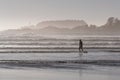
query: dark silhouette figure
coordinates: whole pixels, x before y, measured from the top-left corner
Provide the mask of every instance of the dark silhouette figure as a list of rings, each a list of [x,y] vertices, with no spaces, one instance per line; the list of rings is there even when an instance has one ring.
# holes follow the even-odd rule
[[[79,41],[79,52],[83,52],[83,43],[81,39]]]

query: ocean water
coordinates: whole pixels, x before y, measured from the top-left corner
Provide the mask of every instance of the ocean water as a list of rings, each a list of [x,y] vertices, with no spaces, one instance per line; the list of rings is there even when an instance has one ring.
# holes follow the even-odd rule
[[[68,38],[62,38],[58,39],[52,38],[40,38],[34,37],[36,38],[31,37],[11,38],[7,37],[5,38],[0,38],[0,80],[119,80],[120,78],[120,69],[119,65],[113,65],[111,66],[107,65],[85,64],[65,63],[58,65],[60,63],[55,63],[49,66],[49,65],[41,67],[35,67],[24,66],[26,65],[18,66],[22,64],[22,63],[16,66],[14,61],[24,61],[24,64],[28,62],[26,61],[32,61],[33,63],[37,61],[73,61],[88,60],[86,61],[94,60],[92,61],[106,60],[110,62],[113,61],[118,61],[117,64],[120,64],[120,37],[86,37],[78,38],[80,37]],[[78,55],[82,53],[79,53],[78,49],[79,45],[79,39],[82,39],[84,44],[84,50],[89,52],[87,53],[83,53],[82,57]],[[114,64],[113,62],[110,64]],[[5,63],[8,62],[8,64]],[[54,64],[54,68],[53,66]]]
[[[90,64],[69,64],[67,63],[63,65],[64,64],[59,65],[55,63],[52,65],[56,65],[60,67],[59,68],[57,67],[46,66],[40,67],[35,67],[37,66],[31,67],[28,66],[10,65],[15,63],[11,63],[9,64],[0,64],[0,80],[119,80],[120,78],[120,66],[115,66],[117,65],[111,66],[98,65]],[[87,54],[83,54],[80,58],[79,53],[1,53],[0,56],[0,61],[7,60],[7,61],[16,60],[20,61],[22,60],[43,61],[58,61],[75,60],[114,60],[120,60],[120,53],[118,52],[88,52]]]

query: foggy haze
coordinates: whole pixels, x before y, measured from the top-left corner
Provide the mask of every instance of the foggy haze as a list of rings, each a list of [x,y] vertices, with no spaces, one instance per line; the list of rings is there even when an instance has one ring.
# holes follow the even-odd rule
[[[100,25],[105,24],[106,19],[109,17],[113,16],[119,18],[120,18],[120,13],[119,9],[120,5],[119,6],[120,2],[119,0],[83,0],[47,0],[0,0],[0,31],[8,29],[14,29],[19,28],[24,26],[28,26],[33,24],[33,25],[38,23],[39,22],[44,21],[61,20],[81,20],[81,19],[85,20],[88,24],[88,25],[93,24],[100,26]]]

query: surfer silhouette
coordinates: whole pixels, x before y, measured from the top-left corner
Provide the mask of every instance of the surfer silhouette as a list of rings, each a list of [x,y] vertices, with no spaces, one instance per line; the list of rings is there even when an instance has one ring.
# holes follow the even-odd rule
[[[83,43],[81,39],[79,41],[79,52],[83,52]]]

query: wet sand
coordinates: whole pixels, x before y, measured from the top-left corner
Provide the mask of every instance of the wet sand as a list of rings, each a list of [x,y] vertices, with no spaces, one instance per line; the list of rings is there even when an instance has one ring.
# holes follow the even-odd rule
[[[120,68],[118,67],[98,66],[88,65],[90,66],[83,65],[82,64],[81,69],[67,69],[63,68],[65,69],[58,68],[60,69],[56,68],[38,68],[22,67],[17,67],[9,66],[5,68],[4,66],[4,68],[0,68],[0,80],[119,80],[120,78]]]

